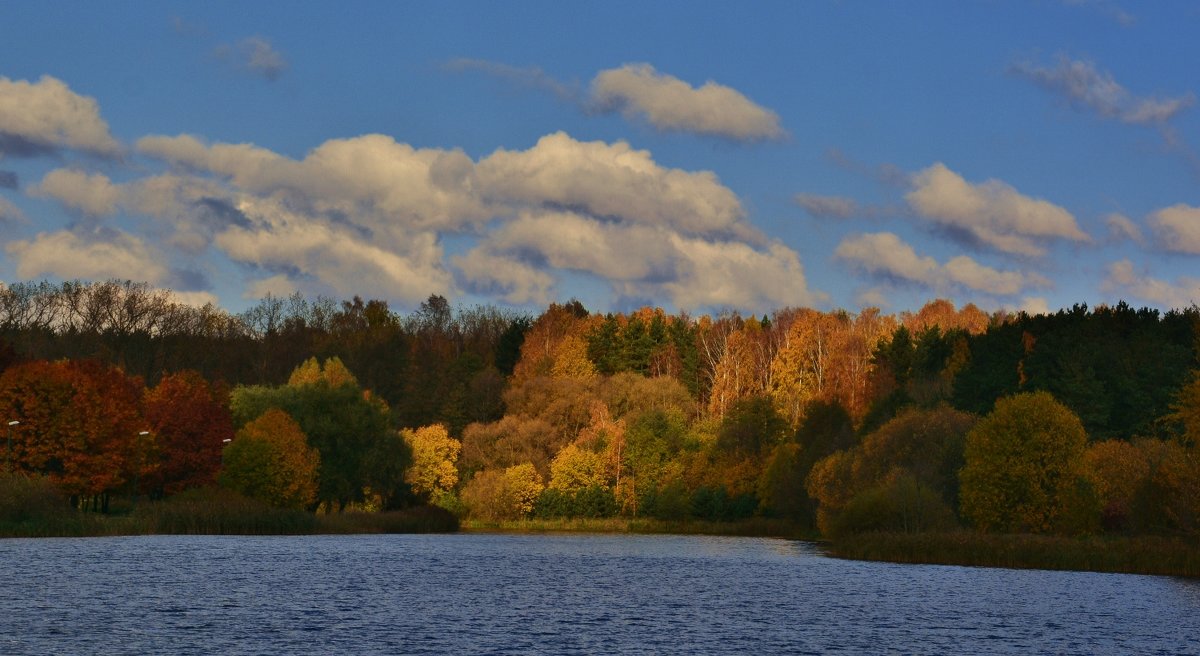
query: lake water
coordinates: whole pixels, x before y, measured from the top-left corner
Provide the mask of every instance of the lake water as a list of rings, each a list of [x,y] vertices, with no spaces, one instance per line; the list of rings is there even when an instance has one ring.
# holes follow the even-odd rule
[[[435,654],[972,653],[1165,654],[1200,653],[1200,582],[1166,577],[866,563],[826,558],[809,543],[770,539],[673,536],[458,534],[425,536],[202,537],[167,536],[81,539],[0,540],[0,654]]]

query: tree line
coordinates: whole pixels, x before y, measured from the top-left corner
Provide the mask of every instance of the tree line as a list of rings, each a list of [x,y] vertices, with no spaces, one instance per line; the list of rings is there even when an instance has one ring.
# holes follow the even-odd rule
[[[391,507],[428,501],[474,518],[646,516],[667,519],[783,518],[833,534],[870,530],[917,531],[968,525],[985,530],[1035,532],[1194,532],[1200,529],[1200,394],[1196,307],[1164,313],[1125,305],[1069,308],[1049,315],[993,313],[936,299],[914,314],[786,308],[758,318],[731,313],[696,317],[649,307],[630,313],[593,314],[576,301],[551,305],[536,318],[488,307],[457,308],[435,295],[406,317],[375,301],[269,297],[240,315],[183,306],[145,285],[115,281],[104,283],[22,284],[1,291],[0,411],[20,421],[9,463],[20,470],[52,476],[71,496],[96,502],[123,490],[157,496],[212,482],[302,508]]]

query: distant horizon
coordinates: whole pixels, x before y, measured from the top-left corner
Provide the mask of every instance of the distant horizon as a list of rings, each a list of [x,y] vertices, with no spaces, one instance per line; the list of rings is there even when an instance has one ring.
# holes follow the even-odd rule
[[[378,299],[404,314],[435,293],[459,306],[490,305],[531,313],[575,297],[594,313],[627,312],[646,306],[701,316],[729,309],[756,316],[787,307],[912,312],[938,297],[986,311],[1049,313],[1078,304],[1186,309],[1200,301],[1200,120],[1191,63],[1200,60],[1200,11],[1185,4],[1128,4],[1119,0],[907,5],[769,2],[748,7],[623,3],[583,6],[538,2],[509,6],[478,2],[358,5],[356,12],[323,5],[207,3],[104,7],[82,2],[9,7],[0,39],[0,281],[138,280],[236,315],[267,295]]]

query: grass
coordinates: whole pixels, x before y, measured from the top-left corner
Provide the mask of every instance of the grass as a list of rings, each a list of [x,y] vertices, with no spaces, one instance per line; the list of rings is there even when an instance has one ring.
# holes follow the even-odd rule
[[[1070,570],[1200,577],[1200,546],[1194,538],[1147,536],[1098,536],[1079,538],[1039,535],[1006,535],[986,534],[962,530],[942,533],[903,534],[897,533],[871,533],[852,536],[826,543],[827,553],[837,557],[860,560],[1033,569]]]

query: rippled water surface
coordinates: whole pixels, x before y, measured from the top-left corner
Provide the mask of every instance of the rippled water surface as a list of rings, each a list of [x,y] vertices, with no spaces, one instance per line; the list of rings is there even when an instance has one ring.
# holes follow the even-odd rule
[[[1200,582],[1162,577],[863,563],[826,558],[809,544],[781,540],[682,536],[457,534],[432,536],[201,537],[0,540],[0,654],[221,654],[832,653],[1200,653]]]

